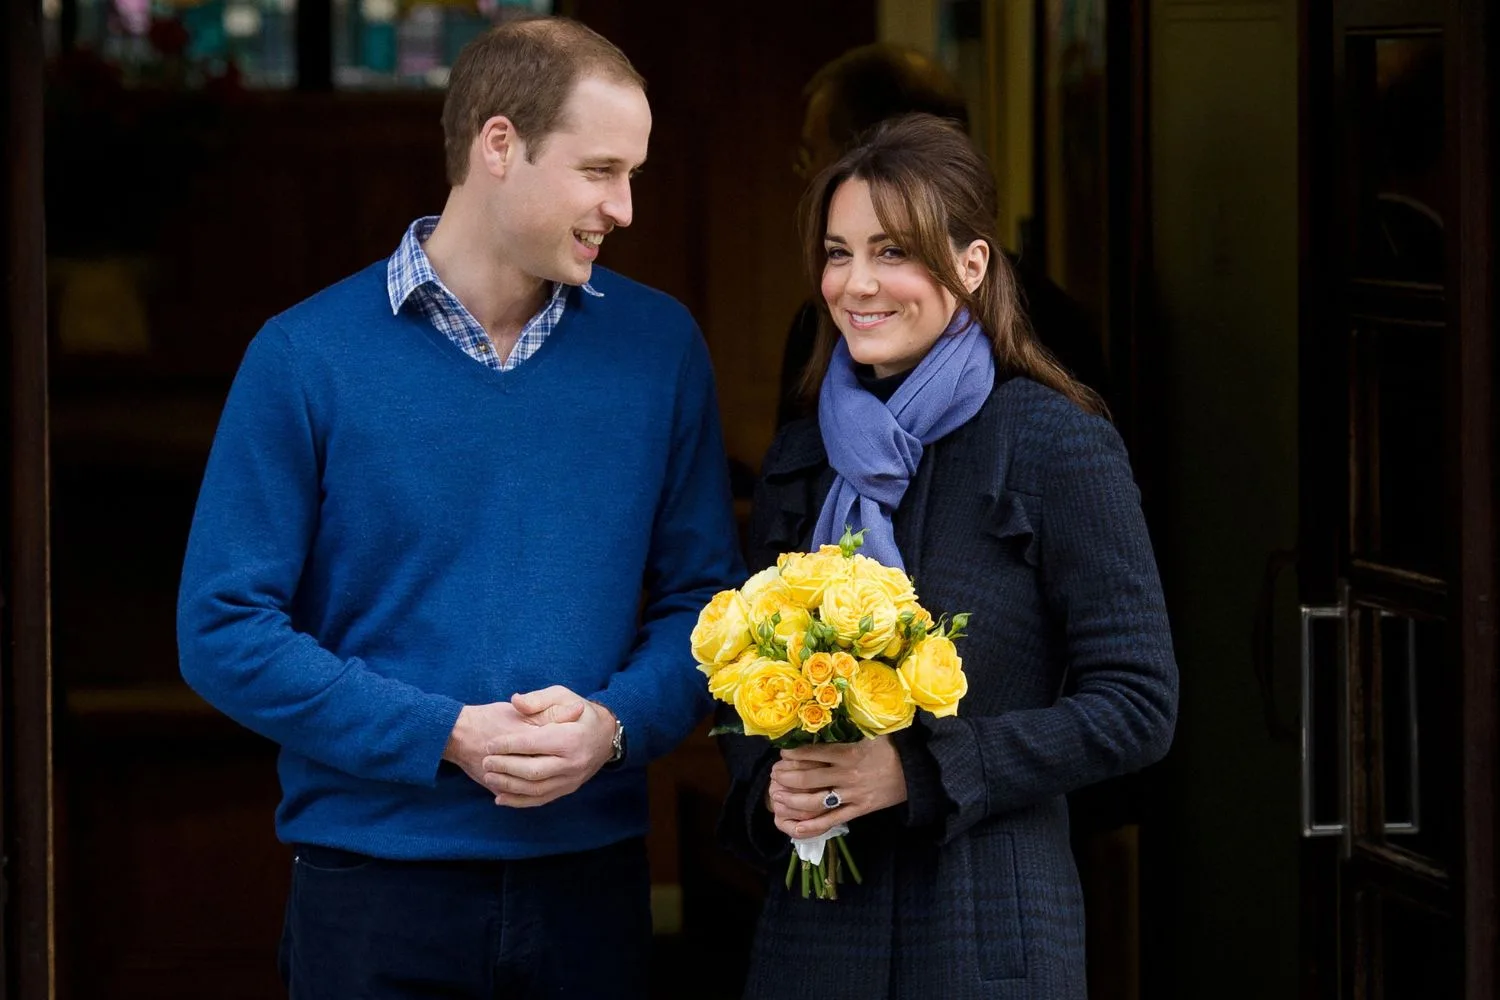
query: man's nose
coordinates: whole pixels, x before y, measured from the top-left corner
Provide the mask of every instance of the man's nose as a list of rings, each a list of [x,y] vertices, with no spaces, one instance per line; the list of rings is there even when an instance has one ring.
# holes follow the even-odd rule
[[[622,180],[602,206],[602,210],[606,216],[616,227],[628,227],[631,223],[633,216],[633,206],[629,180]]]

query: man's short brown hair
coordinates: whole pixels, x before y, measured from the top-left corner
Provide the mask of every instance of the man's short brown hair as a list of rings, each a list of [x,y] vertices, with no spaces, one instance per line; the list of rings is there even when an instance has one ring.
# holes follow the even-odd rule
[[[527,145],[527,160],[534,161],[547,137],[562,126],[563,109],[576,84],[585,77],[598,76],[617,83],[645,88],[645,81],[617,47],[596,32],[569,18],[541,17],[509,21],[495,27],[466,45],[452,67],[442,115],[448,183],[457,186],[467,177],[470,146],[485,122],[498,114],[508,118]]]

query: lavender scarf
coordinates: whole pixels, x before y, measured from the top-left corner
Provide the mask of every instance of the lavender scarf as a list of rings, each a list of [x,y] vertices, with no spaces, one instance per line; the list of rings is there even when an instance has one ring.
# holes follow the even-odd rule
[[[819,394],[819,425],[830,464],[837,473],[814,530],[813,546],[838,543],[846,524],[865,531],[862,553],[888,566],[905,568],[895,542],[892,518],[917,469],[924,446],[943,437],[971,419],[979,411],[994,385],[995,367],[990,340],[965,309],[958,310],[942,335],[888,401],[884,403],[860,386],[852,360],[842,339],[837,342]]]

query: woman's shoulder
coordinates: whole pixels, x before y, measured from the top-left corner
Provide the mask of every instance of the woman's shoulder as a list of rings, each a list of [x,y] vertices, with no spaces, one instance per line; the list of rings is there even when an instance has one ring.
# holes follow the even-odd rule
[[[762,477],[772,481],[790,478],[797,478],[801,475],[818,471],[827,465],[827,455],[818,421],[814,415],[790,421],[778,431],[763,459],[761,471]]]
[[[1123,444],[1113,424],[1103,416],[1090,412],[1060,392],[1024,376],[1013,376],[995,388],[983,414],[989,424],[987,435],[996,439],[1006,467],[1011,488],[1031,492],[1041,492],[1044,484],[1058,465],[1071,463],[1087,455],[1123,450]]]

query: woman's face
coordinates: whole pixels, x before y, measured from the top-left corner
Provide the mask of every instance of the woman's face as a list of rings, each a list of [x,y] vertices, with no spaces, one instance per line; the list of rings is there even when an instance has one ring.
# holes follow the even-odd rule
[[[853,177],[839,185],[830,202],[824,242],[826,256],[821,285],[822,295],[855,363],[872,365],[877,376],[883,377],[913,368],[928,352],[946,328],[958,304],[954,296],[933,278],[931,272],[885,234],[874,209],[868,182]],[[970,291],[981,281],[988,258],[988,245],[980,242],[955,255],[954,267]]]

